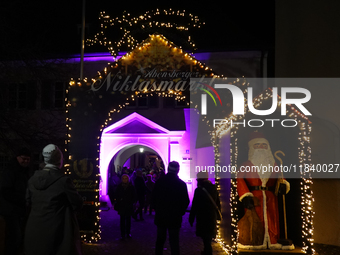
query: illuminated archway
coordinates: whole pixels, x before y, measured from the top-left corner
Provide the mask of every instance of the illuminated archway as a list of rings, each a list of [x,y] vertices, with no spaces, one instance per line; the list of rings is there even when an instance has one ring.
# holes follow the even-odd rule
[[[108,191],[107,182],[108,176],[107,174],[109,165],[112,158],[123,149],[130,146],[136,146],[136,145],[148,147],[155,151],[162,159],[166,166],[172,160],[180,161],[180,145],[184,143],[180,141],[186,131],[170,131],[142,116],[137,113],[133,113],[104,129],[101,136],[100,153],[100,159],[99,159],[102,188],[100,194],[106,196]]]

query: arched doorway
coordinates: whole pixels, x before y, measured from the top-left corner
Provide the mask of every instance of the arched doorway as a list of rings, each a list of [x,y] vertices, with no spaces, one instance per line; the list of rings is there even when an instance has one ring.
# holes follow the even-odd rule
[[[120,174],[122,171],[122,169],[128,169],[133,170],[137,168],[142,168],[149,172],[155,164],[159,168],[164,169],[164,160],[156,151],[149,147],[142,145],[128,145],[119,151],[111,160],[109,167],[109,174],[114,171]]]
[[[114,168],[122,167],[128,158],[130,158],[133,154],[138,153],[141,148],[154,153],[161,158],[164,165],[168,165],[169,161],[175,160],[181,162],[180,149],[184,142],[182,139],[186,131],[170,131],[164,128],[144,117],[136,113],[133,113],[128,116],[104,129],[101,137],[100,156],[101,191],[100,192],[101,200],[104,201],[108,193],[108,182],[110,163],[114,158]]]
[[[105,201],[109,201],[106,199],[110,199],[112,205],[113,204],[114,192],[118,184],[120,183],[121,175],[128,174],[132,178],[131,181],[134,181],[135,174],[135,170],[141,170],[143,175],[145,179],[147,174],[154,174],[155,181],[159,175],[160,171],[164,170],[163,160],[157,152],[151,148],[143,145],[137,145],[128,145],[120,150],[117,154],[113,156],[108,166],[107,183],[108,197],[105,197]]]

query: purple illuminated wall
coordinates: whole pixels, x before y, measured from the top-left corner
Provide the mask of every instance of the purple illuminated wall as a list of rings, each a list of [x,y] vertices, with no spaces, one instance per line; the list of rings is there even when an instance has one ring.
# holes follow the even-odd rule
[[[215,73],[229,77],[259,77],[263,76],[262,70],[263,70],[262,64],[266,63],[266,59],[263,54],[259,51],[235,51],[231,52],[198,52],[193,54],[193,57],[213,69]],[[102,52],[104,53],[86,53],[84,57],[84,62],[96,64],[93,62],[104,63],[111,63],[119,59],[128,52],[119,52],[117,57],[115,59],[108,53]],[[72,56],[65,62],[70,63],[80,63],[80,55],[78,54]],[[99,70],[92,70],[92,74],[94,74]],[[101,65],[97,67],[102,70],[103,66]]]
[[[106,200],[107,191],[108,169],[111,160],[123,150],[134,147],[141,146],[149,148],[161,157],[166,168],[170,161],[174,160],[179,162],[181,166],[179,177],[187,183],[190,200],[192,201],[194,191],[196,187],[196,177],[191,178],[190,173],[190,164],[197,164],[194,162],[185,160],[194,154],[198,155],[192,158],[199,158],[199,164],[214,165],[213,147],[202,148],[188,153],[190,146],[190,130],[189,126],[193,127],[198,126],[198,123],[190,123],[190,109],[184,109],[185,120],[186,124],[186,130],[178,131],[170,131],[163,127],[136,113],[133,113],[104,129],[101,137],[100,158],[101,190],[100,194],[102,200]],[[140,127],[145,127],[137,130],[146,130],[146,133],[127,132],[134,124]],[[122,166],[115,165],[115,169]]]

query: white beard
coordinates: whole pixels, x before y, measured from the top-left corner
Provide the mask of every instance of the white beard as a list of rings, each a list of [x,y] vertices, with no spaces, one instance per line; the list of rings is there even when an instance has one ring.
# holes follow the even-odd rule
[[[262,186],[265,187],[267,182],[270,177],[272,173],[271,171],[267,171],[265,172],[261,171],[261,167],[266,166],[268,169],[270,165],[271,166],[274,167],[275,161],[270,149],[255,149],[251,148],[249,152],[248,158],[254,166],[257,166],[259,170],[258,174],[262,182]]]

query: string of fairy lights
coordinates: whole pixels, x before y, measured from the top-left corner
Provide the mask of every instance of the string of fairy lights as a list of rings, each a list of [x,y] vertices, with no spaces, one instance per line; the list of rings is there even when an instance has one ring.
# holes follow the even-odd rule
[[[164,28],[168,29],[172,28],[178,31],[188,31],[193,28],[200,28],[204,23],[196,16],[183,10],[182,11],[174,10],[170,8],[170,9],[159,10],[159,9],[148,11],[143,14],[133,17],[128,12],[124,12],[121,17],[112,18],[104,11],[100,13],[99,19],[101,23],[100,27],[101,31],[95,34],[93,39],[87,39],[87,45],[91,45],[98,44],[107,47],[112,56],[116,57],[121,48],[124,46],[129,50],[133,49],[138,45],[138,41],[133,35],[134,31],[152,29],[150,28],[157,29]],[[123,34],[120,39],[113,42],[107,38],[106,34],[109,27],[117,27]],[[195,50],[196,45],[189,34],[187,40],[191,47]],[[169,16],[176,16],[176,22],[169,22]],[[158,21],[157,18],[160,18],[163,17],[164,21]],[[177,23],[182,18],[182,24]]]
[[[312,178],[310,173],[303,171],[301,175],[301,210],[302,226],[303,252],[309,254],[316,254],[313,245],[314,240],[313,237],[313,220],[314,216],[313,205],[314,200],[311,186],[313,183]],[[212,141],[215,152],[215,163],[219,165],[220,159],[219,139],[230,132],[230,165],[237,167],[238,151],[238,140],[237,135],[239,128],[237,125],[230,127],[228,123],[231,121],[239,121],[245,118],[243,116],[237,116],[232,114],[226,118],[226,122],[218,126],[212,133]],[[300,164],[311,164],[311,149],[310,145],[311,123],[307,117],[291,106],[286,111],[288,116],[298,122],[299,132],[298,139],[300,144],[298,148],[298,158]],[[235,173],[231,181],[230,205],[231,211],[231,228],[232,232],[231,241],[231,245],[224,242],[219,231],[217,235],[216,240],[228,254],[235,254],[237,251],[237,242],[238,236],[237,223],[238,219],[237,210],[237,186]],[[272,97],[272,90],[269,88],[252,101],[254,106],[256,109],[266,100]],[[219,181],[220,179],[217,172],[216,184],[219,188]],[[250,112],[246,105],[245,111]],[[278,96],[279,100],[279,105],[282,97]]]
[[[67,148],[70,142],[71,143],[72,139],[71,135],[72,125],[72,120],[69,116],[69,112],[72,105],[71,99],[69,97],[69,91],[75,88],[88,87],[98,79],[102,79],[121,66],[124,61],[129,60],[137,56],[136,52],[145,50],[150,47],[151,44],[146,40],[141,43],[132,51],[126,54],[121,59],[111,64],[109,62],[102,72],[98,71],[96,77],[91,79],[85,78],[82,80],[78,79],[78,80],[71,79],[69,83],[69,87],[66,93],[66,122],[67,132],[65,142]],[[156,89],[149,91],[145,90],[141,91],[136,91],[128,97],[126,99],[125,103],[121,103],[115,108],[109,111],[106,119],[99,129],[100,134],[113,120],[113,114],[118,113],[123,109],[124,109],[133,102],[143,97],[153,97],[174,98],[176,102],[184,102],[187,107],[190,105],[185,95],[183,95],[181,91],[172,90],[166,91],[160,91]],[[212,70],[189,54],[185,52],[163,36],[158,34],[150,35],[149,40],[153,41],[153,47],[157,41],[163,47],[170,49],[174,52],[186,62],[184,63],[193,62],[192,68],[202,73],[206,73],[206,76],[214,76]],[[101,239],[101,227],[99,223],[100,219],[99,212],[100,214],[100,208],[99,196],[97,194],[95,204],[95,208],[94,233],[88,234],[84,233],[81,237],[83,241],[91,243],[92,242],[96,242]],[[100,177],[99,164],[100,142],[100,135],[97,138],[97,150],[98,156],[96,159],[96,164],[95,169],[98,174],[96,174],[96,185]],[[66,164],[66,174],[71,174],[70,164]],[[69,161],[73,160],[73,156],[69,153]],[[100,184],[99,188],[94,191],[99,194],[100,190]],[[64,151],[68,152],[67,149]]]
[[[215,75],[211,68],[210,68],[203,63],[197,60],[193,55],[186,52],[162,35],[160,34],[151,34],[147,39],[137,45],[135,49],[127,53],[118,60],[113,63],[108,63],[108,66],[104,68],[103,72],[98,71],[96,76],[89,80],[86,76],[81,82],[80,78],[76,81],[72,79],[70,83],[71,86],[82,86],[83,83],[88,86],[95,82],[99,79],[103,79],[108,73],[113,73],[117,72],[117,68],[122,68],[119,70],[126,74],[130,74],[129,67],[133,66],[142,71],[149,68],[160,65],[164,65],[164,68],[159,70],[161,71],[181,69],[180,68],[182,64],[190,66],[190,72],[198,72],[209,78],[215,77],[219,79],[220,75]],[[153,48],[165,48],[165,49],[161,58],[163,62],[160,62],[156,56],[160,51],[154,51]],[[144,60],[148,56],[148,60]]]
[[[99,225],[100,215],[101,210],[100,209],[100,205],[98,193],[99,191],[99,180],[100,176],[98,163],[97,163],[95,169],[96,174],[95,183],[96,186],[94,187],[93,192],[97,193],[95,197],[94,201],[90,201],[92,206],[92,202],[95,207],[94,216],[95,217],[93,223],[94,224],[93,231],[89,231],[90,233],[85,232],[81,234],[81,239],[85,242],[91,243],[96,242],[101,239],[101,226]],[[67,130],[65,142],[66,147],[65,150],[66,154],[68,154],[68,161],[64,166],[66,169],[65,174],[69,175],[72,173],[70,169],[71,164],[69,163],[73,160],[73,155],[69,153],[69,148],[68,148],[72,138],[71,134],[72,126],[72,118],[70,118],[70,109],[72,106],[71,102],[69,98],[69,92],[71,88],[75,83],[75,82],[72,78],[69,84],[68,89],[66,89],[66,95],[65,99],[66,105],[65,109],[66,117],[66,126]],[[80,86],[82,82],[78,81],[78,86]],[[98,158],[95,160],[98,162]]]

